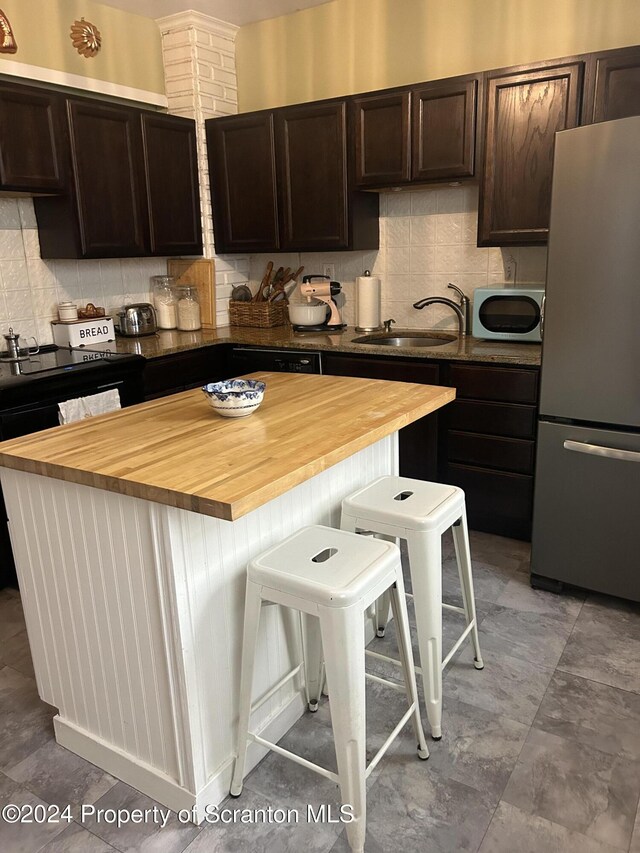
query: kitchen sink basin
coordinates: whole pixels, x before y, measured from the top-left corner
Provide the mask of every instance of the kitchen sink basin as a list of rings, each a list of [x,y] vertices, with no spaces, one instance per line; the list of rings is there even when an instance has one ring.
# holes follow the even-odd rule
[[[392,347],[434,347],[448,344],[457,340],[457,336],[444,334],[440,335],[436,335],[432,333],[423,333],[415,332],[411,334],[373,334],[353,339],[352,343]]]

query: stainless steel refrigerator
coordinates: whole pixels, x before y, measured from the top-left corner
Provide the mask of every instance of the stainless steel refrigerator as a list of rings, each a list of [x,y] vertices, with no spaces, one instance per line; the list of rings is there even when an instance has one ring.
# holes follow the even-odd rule
[[[556,134],[543,336],[541,385],[532,545],[532,586],[558,589],[564,583],[640,601],[640,116],[567,130]]]

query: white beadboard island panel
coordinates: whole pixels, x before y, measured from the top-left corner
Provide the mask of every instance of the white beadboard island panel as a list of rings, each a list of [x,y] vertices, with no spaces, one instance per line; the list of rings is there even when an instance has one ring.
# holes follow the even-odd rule
[[[347,494],[379,475],[398,472],[397,433],[351,456],[233,522],[98,489],[10,469],[0,469],[39,694],[59,711],[54,721],[57,741],[174,810],[196,806],[200,817],[206,804],[219,803],[228,793],[234,753],[246,565],[250,558],[305,524],[319,523],[338,527],[341,501]],[[263,610],[254,695],[259,696],[287,672],[300,651],[292,613],[276,606]],[[255,713],[254,726],[271,739],[281,737],[304,711],[303,693],[299,682],[289,682]],[[250,767],[265,754],[255,743],[250,749]]]

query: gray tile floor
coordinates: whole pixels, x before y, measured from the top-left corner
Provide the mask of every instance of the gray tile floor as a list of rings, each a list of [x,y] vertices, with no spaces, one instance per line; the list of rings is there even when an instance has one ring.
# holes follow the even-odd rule
[[[368,853],[427,851],[431,853],[589,853],[640,852],[640,608],[601,596],[559,596],[531,590],[528,581],[528,545],[484,534],[472,533],[472,551],[485,670],[475,671],[468,647],[459,652],[445,676],[444,738],[430,744],[430,761],[417,760],[413,735],[407,728],[370,778],[368,788]],[[80,803],[106,808],[152,808],[153,801],[57,745],[53,739],[52,710],[37,697],[19,597],[16,591],[0,591],[0,805],[71,804],[73,823],[13,825],[0,820],[1,853],[183,853],[275,853],[349,851],[342,824],[307,822],[307,805],[339,807],[336,785],[272,753],[248,776],[241,799],[228,801],[231,808],[297,808],[300,822],[192,826],[180,824],[174,815],[163,828],[151,823],[118,827],[87,819],[81,824]],[[306,714],[283,739],[286,746],[335,770],[328,700],[316,715]],[[368,686],[368,741],[372,753],[402,713],[402,696],[375,683]],[[451,541],[445,540],[444,589],[449,602],[460,602]],[[457,615],[446,614],[445,637],[451,642],[460,626]],[[384,639],[372,641],[374,649],[393,649],[393,625]]]

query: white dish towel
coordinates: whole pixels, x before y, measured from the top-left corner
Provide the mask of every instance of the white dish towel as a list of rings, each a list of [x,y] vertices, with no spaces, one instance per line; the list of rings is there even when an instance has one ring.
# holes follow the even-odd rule
[[[58,404],[60,425],[75,422],[87,418],[117,410],[121,408],[119,393],[116,388],[93,395],[68,400]]]

